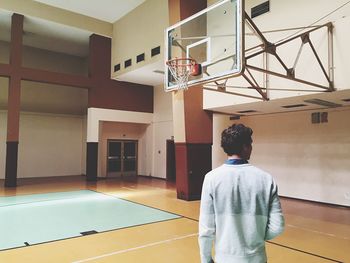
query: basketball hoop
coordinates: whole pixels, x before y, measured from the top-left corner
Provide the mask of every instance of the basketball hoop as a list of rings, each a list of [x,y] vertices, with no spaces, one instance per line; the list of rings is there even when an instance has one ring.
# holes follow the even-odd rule
[[[197,64],[195,60],[190,58],[176,58],[166,61],[166,65],[167,65],[177,85],[177,90],[186,90],[188,87],[188,83],[189,77],[190,75],[194,76],[200,74],[199,71],[199,64]]]

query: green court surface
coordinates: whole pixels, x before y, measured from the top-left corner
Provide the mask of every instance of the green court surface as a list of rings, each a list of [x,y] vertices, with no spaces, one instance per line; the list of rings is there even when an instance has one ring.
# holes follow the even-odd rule
[[[8,249],[74,237],[81,236],[87,232],[92,231],[100,232],[139,225],[178,218],[181,216],[145,206],[104,194],[87,190],[79,191],[39,194],[9,197],[0,197],[0,250]]]

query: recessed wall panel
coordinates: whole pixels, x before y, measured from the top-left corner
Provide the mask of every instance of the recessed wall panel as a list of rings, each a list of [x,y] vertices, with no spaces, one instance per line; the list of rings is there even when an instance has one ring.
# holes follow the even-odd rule
[[[93,33],[79,29],[70,27],[49,21],[27,16],[25,15],[23,29],[23,56],[22,65],[25,67],[64,73],[88,76],[87,58],[89,53],[89,36]]]

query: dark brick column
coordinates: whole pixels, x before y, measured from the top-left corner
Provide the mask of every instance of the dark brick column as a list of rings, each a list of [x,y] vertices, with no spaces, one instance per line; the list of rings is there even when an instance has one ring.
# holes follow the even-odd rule
[[[183,92],[183,97],[179,96],[176,98],[183,100],[183,106],[185,130],[185,141],[178,141],[175,136],[176,175],[177,198],[185,200],[196,200],[200,199],[202,186],[205,174],[212,169],[212,114],[208,113],[203,110],[203,90],[200,85],[187,90],[178,92]],[[207,0],[169,0],[169,12],[170,24],[173,24],[190,16],[207,7]],[[174,123],[174,129],[176,129],[178,124]]]
[[[7,125],[6,163],[5,170],[5,187],[15,187],[17,184],[17,171],[18,155],[19,133],[20,104],[21,79],[20,72],[22,59],[23,25],[23,15],[13,14],[12,18],[11,33],[10,67],[8,102]]]

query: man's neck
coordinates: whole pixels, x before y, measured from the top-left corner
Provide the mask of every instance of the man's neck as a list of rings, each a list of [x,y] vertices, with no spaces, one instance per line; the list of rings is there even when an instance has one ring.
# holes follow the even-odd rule
[[[227,157],[229,158],[227,159],[244,159],[242,158],[238,155],[232,155]]]

